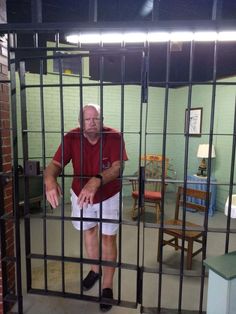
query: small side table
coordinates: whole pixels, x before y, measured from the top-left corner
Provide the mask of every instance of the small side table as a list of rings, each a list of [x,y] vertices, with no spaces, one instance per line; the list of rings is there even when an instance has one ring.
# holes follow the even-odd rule
[[[207,303],[207,314],[236,314],[236,304],[235,300],[236,292],[236,252],[232,252],[221,256],[207,258],[204,262],[205,266],[209,268],[208,290]]]
[[[187,186],[189,188],[200,190],[207,191],[207,177],[200,177],[196,175],[191,175],[187,176],[187,181],[189,181],[193,183],[188,183]],[[217,182],[215,178],[211,178],[210,181],[210,187],[211,197],[209,207],[209,215],[212,217],[216,209],[216,187],[217,189],[216,182]],[[197,204],[200,204],[205,205],[205,200],[193,199],[191,201]]]

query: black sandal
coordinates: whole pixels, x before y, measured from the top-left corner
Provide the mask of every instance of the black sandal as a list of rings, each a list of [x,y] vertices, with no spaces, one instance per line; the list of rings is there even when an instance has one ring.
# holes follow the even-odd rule
[[[111,288],[104,288],[102,292],[102,298],[113,299],[113,292]],[[100,309],[102,312],[106,312],[110,310],[112,308],[112,304],[107,304],[101,303],[100,305]]]
[[[100,276],[100,274],[98,273],[96,273],[92,270],[91,270],[83,281],[83,287],[85,291],[86,291],[92,288],[98,280]]]

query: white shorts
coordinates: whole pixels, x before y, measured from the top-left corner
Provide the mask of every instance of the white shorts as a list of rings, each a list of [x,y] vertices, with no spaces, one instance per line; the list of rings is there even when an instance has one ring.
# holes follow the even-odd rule
[[[114,219],[119,220],[119,209],[120,193],[117,194],[102,202],[102,219]],[[100,203],[96,203],[98,204],[88,205],[87,208],[83,207],[83,218],[100,218]],[[72,210],[71,217],[80,217],[82,208],[77,204],[78,197],[71,188],[71,198]],[[102,222],[102,234],[107,235],[113,235],[117,234],[118,230],[119,224],[112,223],[108,223]],[[92,228],[96,226],[100,222],[92,221],[83,221],[83,230],[87,230]],[[77,230],[80,230],[80,226],[81,222],[79,220],[75,221],[71,220],[73,225]]]

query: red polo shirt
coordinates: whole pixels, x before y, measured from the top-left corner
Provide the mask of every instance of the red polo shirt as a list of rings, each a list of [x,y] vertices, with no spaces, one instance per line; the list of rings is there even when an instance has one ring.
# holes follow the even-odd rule
[[[62,145],[60,145],[53,158],[53,160],[61,164],[67,165],[72,160],[74,175],[72,183],[72,188],[76,195],[78,196],[83,187],[91,177],[111,167],[112,163],[116,161],[124,161],[128,160],[125,148],[125,145],[120,133],[112,128],[107,127],[103,127],[102,136],[94,146],[84,137],[79,128],[72,130],[64,136],[64,162],[62,162]],[[121,190],[121,184],[119,179],[117,179],[104,185],[96,192],[94,199],[94,203],[98,203],[113,196]]]

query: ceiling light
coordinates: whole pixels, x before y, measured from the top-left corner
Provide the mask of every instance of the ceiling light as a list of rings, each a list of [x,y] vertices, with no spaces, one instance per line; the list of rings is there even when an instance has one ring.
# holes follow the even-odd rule
[[[194,33],[194,38],[192,38],[196,41],[213,41],[217,40],[217,33],[215,32],[210,32],[206,31],[208,32],[198,32]]]
[[[135,43],[158,42],[165,42],[169,41],[174,42],[198,41],[213,41],[217,40],[222,41],[236,41],[236,31],[230,31],[218,32],[220,33],[210,31],[204,32],[203,31],[194,33],[185,31],[181,32],[147,32],[149,33],[142,32],[112,33],[107,32],[103,33],[83,33],[79,35],[73,34],[66,37],[66,39],[69,43],[78,44],[78,43],[85,44],[111,43]]]
[[[151,32],[147,34],[147,41],[150,42],[166,42],[170,40],[170,33],[166,32]]]
[[[80,34],[79,39],[79,41],[81,44],[86,43],[86,44],[99,43],[101,42],[101,35],[97,33],[88,33],[86,34]]]
[[[67,36],[66,37],[66,41],[73,44],[78,44],[79,40],[79,35],[69,35]]]
[[[123,42],[124,38],[123,39],[123,34],[121,33],[103,33],[101,36],[101,41],[104,43],[119,43]]]
[[[133,32],[131,33],[124,33],[124,42],[131,43],[147,42],[146,41],[147,37],[147,33],[137,32]]]
[[[191,32],[172,32],[170,35],[170,40],[174,42],[176,41],[178,42],[189,41],[193,40],[194,34]]]
[[[218,40],[221,41],[236,41],[236,32],[234,31],[221,31],[223,32],[219,32],[218,35]]]

